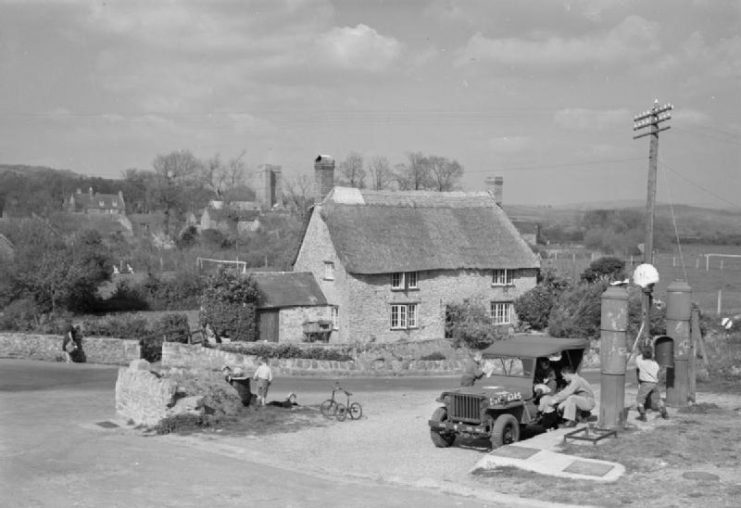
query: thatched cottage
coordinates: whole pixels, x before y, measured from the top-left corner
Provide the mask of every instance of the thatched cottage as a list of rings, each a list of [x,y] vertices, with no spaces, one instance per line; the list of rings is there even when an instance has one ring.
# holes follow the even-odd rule
[[[513,300],[535,286],[540,262],[490,193],[484,192],[373,191],[339,187],[331,189],[334,160],[321,155],[315,162],[318,196],[326,196],[312,209],[294,264],[294,270],[313,272],[328,302],[335,310],[336,333],[331,342],[418,340],[444,337],[446,305],[475,299],[486,302],[494,324],[514,324]]]

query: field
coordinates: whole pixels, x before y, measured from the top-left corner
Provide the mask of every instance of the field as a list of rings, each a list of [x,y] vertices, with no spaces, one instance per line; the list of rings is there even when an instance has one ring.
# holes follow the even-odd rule
[[[741,255],[741,246],[698,245],[692,244],[679,249],[675,246],[673,251],[661,252],[656,254],[654,263],[661,277],[654,294],[655,298],[665,299],[667,286],[675,280],[680,279],[686,280],[692,288],[694,301],[699,305],[703,312],[710,314],[718,314],[719,307],[721,316],[741,314],[741,257],[735,258],[706,257],[705,255],[715,253],[722,254]],[[554,267],[567,277],[577,278],[595,257],[592,253],[577,247],[572,249],[566,248],[551,252],[543,262],[543,267]],[[626,267],[635,266],[643,261],[638,257],[625,259]]]

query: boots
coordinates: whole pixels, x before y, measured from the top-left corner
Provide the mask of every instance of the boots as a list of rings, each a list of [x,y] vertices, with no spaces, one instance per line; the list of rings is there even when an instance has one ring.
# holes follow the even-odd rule
[[[638,408],[639,415],[636,419],[643,422],[646,422],[647,420],[645,409],[641,407]]]

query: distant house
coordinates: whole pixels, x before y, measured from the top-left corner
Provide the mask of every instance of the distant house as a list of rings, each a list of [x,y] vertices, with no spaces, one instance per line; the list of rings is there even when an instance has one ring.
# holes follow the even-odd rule
[[[375,191],[335,187],[312,210],[294,264],[294,270],[313,273],[333,310],[338,329],[333,341],[348,342],[415,340],[443,337],[447,305],[471,300],[484,301],[489,310],[494,325],[513,325],[516,319],[512,304],[516,298],[536,285],[540,262],[490,193],[438,192],[414,191],[403,192]],[[328,165],[321,155],[315,163],[318,196],[324,196],[332,182]]]
[[[301,342],[318,338],[328,338],[332,331],[332,310],[313,275],[308,272],[256,272],[250,274],[257,284],[260,295],[257,311],[259,334],[259,340],[266,340],[270,342]]]
[[[0,233],[0,259],[5,259],[12,260],[15,255],[15,248],[13,244],[7,237]]]
[[[117,194],[106,194],[94,193],[91,186],[88,192],[84,193],[79,189],[73,194],[70,197],[65,204],[66,211],[73,213],[98,214],[104,214],[125,215],[126,212],[124,199],[121,191]]]
[[[200,226],[201,231],[211,229],[218,230],[225,234],[237,233],[242,234],[246,232],[257,231],[260,226],[260,211],[251,209],[227,208],[214,208],[210,206],[204,209],[201,215]]]

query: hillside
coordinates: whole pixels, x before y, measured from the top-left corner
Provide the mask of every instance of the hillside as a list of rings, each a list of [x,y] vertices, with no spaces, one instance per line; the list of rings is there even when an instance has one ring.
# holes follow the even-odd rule
[[[664,221],[672,225],[676,220],[676,226],[681,237],[707,237],[741,235],[741,209],[734,210],[697,207],[686,205],[673,205],[673,215],[671,206],[659,203],[656,210],[657,221]],[[570,206],[555,206],[507,205],[504,209],[513,220],[535,222],[544,227],[555,225],[570,228],[578,228],[586,211],[598,209],[596,205],[587,206],[582,204]],[[635,204],[631,206],[622,206],[612,207],[608,202],[602,209],[617,209],[634,210],[643,212],[644,205]]]

